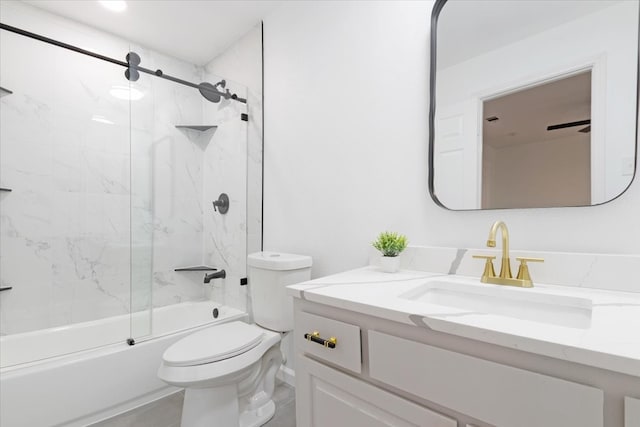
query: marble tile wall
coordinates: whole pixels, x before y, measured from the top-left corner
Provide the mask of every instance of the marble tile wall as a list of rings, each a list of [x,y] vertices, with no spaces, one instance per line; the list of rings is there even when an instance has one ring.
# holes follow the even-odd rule
[[[1,38],[0,83],[15,93],[0,100],[0,184],[15,191],[0,194],[0,282],[14,288],[0,296],[0,334],[11,334],[102,318],[189,300],[212,298],[242,309],[246,308],[246,293],[239,285],[240,277],[246,277],[247,124],[238,118],[247,106],[232,101],[210,104],[196,90],[143,74],[132,86],[144,93],[143,99],[129,102],[109,95],[113,86],[128,86],[122,68],[5,32]],[[217,81],[222,79],[197,67],[16,2],[2,2],[3,21],[120,59],[131,49],[141,56],[143,66],[191,81]],[[227,269],[227,279],[204,286],[201,272],[174,272],[175,267],[209,264]],[[226,217],[213,212],[211,203],[223,191],[231,197],[231,209]],[[217,130],[201,133],[174,128],[186,124],[218,124]],[[231,90],[246,98],[246,89],[237,84]],[[148,327],[136,331],[143,336]]]
[[[3,286],[14,286],[0,297],[0,333],[7,334],[68,324],[129,312],[129,257],[129,175],[129,118],[128,103],[105,95],[112,85],[122,81],[121,71],[114,66],[15,35],[3,32],[0,42],[0,74],[3,85],[15,93],[0,100],[0,183],[14,190],[10,193],[3,193],[0,202],[0,277]],[[108,117],[109,123],[92,121],[93,114]],[[3,7],[3,20],[8,17]]]
[[[223,100],[219,103],[204,103],[204,119],[217,124],[215,135],[204,149],[204,168],[203,173],[205,185],[204,194],[204,229],[203,250],[206,263],[226,270],[227,276],[224,280],[216,279],[210,283],[213,294],[213,299],[242,310],[246,310],[246,287],[240,287],[240,279],[246,277],[247,196],[247,135],[248,125],[246,121],[241,120],[241,114],[248,112],[247,105],[231,100]],[[213,210],[212,202],[217,199],[221,193],[227,193],[231,205],[225,215]],[[226,79],[226,88],[246,100],[247,96],[246,88]],[[222,79],[208,71],[205,75],[205,80],[214,83]]]

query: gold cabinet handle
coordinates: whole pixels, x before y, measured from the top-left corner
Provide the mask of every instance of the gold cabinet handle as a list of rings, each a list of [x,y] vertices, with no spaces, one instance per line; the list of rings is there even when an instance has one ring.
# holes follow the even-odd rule
[[[331,337],[328,339],[324,339],[320,337],[320,333],[317,331],[310,333],[305,333],[304,338],[308,341],[317,343],[324,346],[326,348],[330,348],[332,349],[336,347],[337,343],[337,337]]]

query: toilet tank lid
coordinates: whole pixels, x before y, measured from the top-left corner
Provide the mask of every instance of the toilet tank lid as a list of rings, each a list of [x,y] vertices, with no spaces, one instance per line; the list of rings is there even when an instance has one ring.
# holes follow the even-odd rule
[[[282,253],[265,251],[249,254],[247,262],[249,266],[270,270],[293,270],[311,267],[312,263],[312,259],[310,256]]]

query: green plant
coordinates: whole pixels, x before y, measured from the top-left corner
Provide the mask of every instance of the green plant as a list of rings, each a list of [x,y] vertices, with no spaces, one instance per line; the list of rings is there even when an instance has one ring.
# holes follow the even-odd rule
[[[395,232],[382,232],[374,242],[372,243],[373,247],[380,251],[384,256],[389,257],[394,257],[399,255],[407,246],[408,241],[406,236],[399,234]]]

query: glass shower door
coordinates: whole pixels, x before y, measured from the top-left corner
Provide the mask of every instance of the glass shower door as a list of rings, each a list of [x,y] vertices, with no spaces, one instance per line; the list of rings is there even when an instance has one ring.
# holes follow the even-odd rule
[[[0,84],[3,88],[0,104],[0,186],[7,189],[0,192],[0,283],[3,288],[12,288],[0,293],[0,333],[2,337],[2,364],[14,364],[124,341],[130,336],[129,317],[131,310],[130,191],[130,101],[119,98],[119,87],[126,84],[122,67],[30,38],[3,30],[0,34]],[[51,25],[48,36],[70,39],[110,51],[126,52],[127,46],[102,45],[99,40],[86,40],[64,28]],[[12,349],[18,346],[25,350],[25,360],[14,359]],[[3,9],[3,19],[11,19],[10,9]]]
[[[138,78],[127,82],[130,111],[130,145],[131,183],[131,227],[130,231],[131,255],[131,306],[130,339],[130,343],[137,342],[149,338],[152,332],[153,296],[152,292],[153,274],[154,221],[153,208],[153,150],[155,118],[153,84],[152,77],[131,70],[131,75],[135,74]],[[131,46],[128,52],[134,52],[135,48]]]

